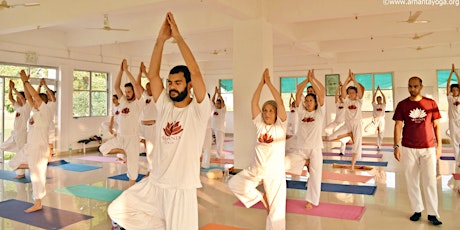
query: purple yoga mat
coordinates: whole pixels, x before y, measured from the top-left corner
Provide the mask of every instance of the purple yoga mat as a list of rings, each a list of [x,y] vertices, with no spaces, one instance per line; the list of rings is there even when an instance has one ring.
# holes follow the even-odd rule
[[[362,154],[362,157],[373,158],[382,158],[383,156],[383,154]],[[340,156],[339,153],[327,152],[323,152],[323,156]],[[348,153],[347,153],[342,156],[348,157],[352,157],[352,154]]]

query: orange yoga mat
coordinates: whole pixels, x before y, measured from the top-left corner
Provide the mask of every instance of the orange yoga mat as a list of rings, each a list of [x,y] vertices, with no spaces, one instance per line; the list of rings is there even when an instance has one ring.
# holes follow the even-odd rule
[[[200,230],[249,230],[244,228],[240,228],[229,226],[223,225],[212,223],[210,223],[200,228]]]

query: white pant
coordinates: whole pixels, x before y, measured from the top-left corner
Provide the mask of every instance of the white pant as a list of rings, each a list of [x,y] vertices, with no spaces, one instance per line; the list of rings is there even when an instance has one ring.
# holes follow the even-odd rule
[[[206,168],[208,168],[210,165],[210,158],[211,158],[210,154],[212,146],[212,130],[211,128],[207,128],[206,131],[204,142],[202,150],[202,160],[201,167]]]
[[[449,130],[450,134],[449,134],[452,144],[454,152],[454,154],[457,164],[460,165],[460,125],[458,121],[454,121],[449,120]]]
[[[325,127],[325,131],[326,135],[330,135],[334,132],[344,124],[343,122],[339,123],[339,122],[334,121],[330,123]]]
[[[196,189],[171,189],[161,188],[155,185],[151,182],[147,178],[137,183],[126,190],[109,205],[108,209],[108,213],[111,219],[126,229],[147,230],[198,230],[198,210]]]
[[[436,168],[436,155],[435,148],[414,149],[412,148],[401,147],[401,162],[405,169],[405,176],[408,194],[412,209],[415,212],[422,212],[424,208],[422,197],[421,188],[422,187],[425,197],[428,215],[438,216],[438,202],[437,191]],[[420,176],[422,180],[422,186],[420,186]]]
[[[216,145],[217,155],[218,157],[222,157],[223,155],[223,148],[225,137],[225,132],[223,131],[216,130],[214,131],[216,138]]]
[[[46,173],[48,160],[49,150],[49,145],[39,145],[32,143],[28,143],[17,153],[9,163],[10,167],[15,170],[18,175],[25,173],[23,169],[16,169],[22,164],[28,164],[32,186],[34,199],[42,199],[46,194],[45,183],[46,185]]]
[[[322,174],[323,158],[322,151],[321,147],[316,149],[301,149],[296,152],[291,154],[287,154],[285,158],[285,164],[286,172],[297,175],[301,175],[304,166],[307,159],[310,159],[309,172],[309,178],[307,186],[308,188],[306,194],[306,200],[316,206],[320,205],[319,204],[321,189]]]
[[[358,159],[362,158],[361,157],[362,149],[362,133],[363,133],[361,121],[357,121],[353,121],[347,122],[341,127],[333,133],[328,137],[330,141],[331,140],[338,138],[337,137],[351,132],[353,135],[353,143],[352,154],[356,154]]]
[[[144,138],[145,142],[145,146],[146,156],[148,164],[148,171],[150,171],[152,169],[153,163],[152,164],[153,158],[154,143],[156,136],[155,129],[155,125],[142,125],[141,123],[141,129],[140,129],[142,137]]]
[[[107,156],[109,152],[113,149],[122,149],[122,147],[119,143],[117,138],[115,137],[111,139],[110,139],[102,144],[99,148],[99,151],[104,155],[102,156]],[[123,159],[126,157],[122,154],[116,154],[117,157]]]
[[[138,135],[122,135],[118,134],[117,139],[118,142],[123,150],[125,151],[127,159],[127,175],[130,180],[137,180],[138,175],[139,171],[139,162],[140,144],[139,146],[140,139]]]
[[[366,126],[364,130],[365,130],[366,133],[369,129],[374,130],[377,132],[377,146],[379,147],[382,145],[383,141],[383,136],[385,128],[385,117],[375,117],[371,120],[373,121],[367,125]]]
[[[232,177],[228,183],[229,187],[238,199],[248,208],[259,202],[263,199],[261,192],[256,187],[263,181],[264,190],[267,197],[269,208],[269,213],[266,220],[266,230],[285,230],[286,196],[286,181],[284,171],[282,174],[275,176],[255,177],[250,174],[248,170],[245,169],[236,175]]]
[[[27,130],[25,129],[21,130],[13,130],[11,131],[11,135],[5,142],[4,141],[0,147],[0,150],[5,151],[13,152],[17,153],[26,143],[27,135]]]

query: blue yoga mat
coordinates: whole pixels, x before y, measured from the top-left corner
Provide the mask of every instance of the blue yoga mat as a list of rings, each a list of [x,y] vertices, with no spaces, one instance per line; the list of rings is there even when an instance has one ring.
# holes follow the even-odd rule
[[[58,165],[53,167],[60,168],[61,168],[65,170],[79,172],[83,172],[93,170],[100,168],[102,168],[101,166],[97,166],[80,164],[71,163],[67,163],[67,164]]]
[[[455,160],[455,157],[453,156],[441,156],[440,159],[443,160]]]
[[[57,192],[75,196],[80,197],[103,201],[107,202],[111,202],[116,198],[123,192],[122,190],[106,188],[104,187],[93,186],[84,184],[78,184],[80,185],[76,185],[59,189],[56,189],[55,192]]]
[[[48,162],[48,166],[57,166],[65,164],[66,164],[70,163],[64,160],[56,160],[58,161],[54,161]]]
[[[117,175],[108,177],[110,179],[121,180],[125,181],[129,181],[129,179],[127,175],[128,174],[121,174]],[[145,174],[138,174],[138,176],[136,180],[136,182],[138,182],[144,178],[145,176]]]
[[[31,183],[30,177],[29,174],[26,174],[26,176],[27,177],[18,179],[14,178],[18,175],[16,173],[12,171],[0,170],[0,179],[6,180],[23,183]]]
[[[369,166],[385,166],[385,168],[388,164],[388,162],[380,162],[362,161],[358,161],[357,160],[356,165]],[[325,164],[350,164],[351,166],[351,161],[343,160],[334,160],[324,159],[323,162]]]
[[[325,183],[321,183],[321,191],[330,192],[348,193],[353,194],[374,195],[376,191],[377,187],[375,186],[369,186],[351,185],[339,184]],[[306,182],[304,181],[297,181],[287,180],[287,188],[296,189],[306,190]]]
[[[200,169],[202,173],[203,172],[207,172],[213,169],[216,169],[225,170],[225,168],[220,166],[211,166],[207,168],[202,168]]]
[[[33,205],[32,203],[12,199],[0,202],[0,217],[9,219],[29,225],[44,229],[61,229],[69,225],[85,220],[93,218],[93,216],[86,215],[78,213],[68,211],[45,206],[39,211],[31,213],[25,213],[24,210],[25,210]],[[24,228],[28,228],[25,225]]]
[[[376,150],[378,149],[376,148],[363,147],[362,149],[361,147],[362,151],[373,151],[388,152],[392,152],[395,150],[392,148],[380,148],[380,150]],[[346,147],[346,150],[352,150],[352,147]],[[333,147],[335,148],[331,148],[334,149],[340,149],[340,147]]]

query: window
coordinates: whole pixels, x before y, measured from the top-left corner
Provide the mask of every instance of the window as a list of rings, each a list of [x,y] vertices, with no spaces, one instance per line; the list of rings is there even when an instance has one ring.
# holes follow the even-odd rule
[[[438,105],[440,110],[447,111],[448,109],[447,99],[446,92],[447,88],[446,87],[448,78],[450,74],[451,70],[452,69],[447,69],[449,70],[437,70],[438,88]],[[457,83],[458,85],[458,80],[455,74],[453,74],[451,80],[451,84]]]
[[[373,111],[372,103],[372,99],[373,93],[378,86],[379,86],[385,96],[386,100],[386,111],[392,111],[394,110],[392,77],[393,73],[367,73],[363,74],[355,74],[355,77],[358,82],[364,86],[365,90],[363,97],[363,102],[362,111]]]
[[[73,71],[73,117],[107,116],[108,98],[108,73],[77,70]]]
[[[231,79],[220,79],[219,82],[221,95],[224,100],[225,104],[227,108],[227,111],[233,111],[234,107],[233,109],[233,80]]]
[[[281,87],[280,93],[284,103],[285,109],[287,111],[289,111],[289,102],[291,95],[291,93],[295,99],[297,85],[306,79],[306,76],[299,76],[297,77],[281,77],[280,81]],[[306,93],[306,88],[311,84],[309,83],[308,83],[304,90],[304,96]]]

